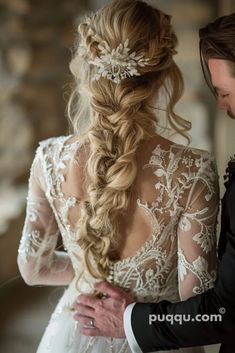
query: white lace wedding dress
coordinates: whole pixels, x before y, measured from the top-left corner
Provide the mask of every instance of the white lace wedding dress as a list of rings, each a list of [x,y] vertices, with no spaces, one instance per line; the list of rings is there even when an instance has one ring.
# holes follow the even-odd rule
[[[156,139],[143,146],[138,155],[139,167],[130,210],[123,224],[123,234],[130,232],[135,236],[138,251],[120,260],[113,261],[113,283],[117,285],[131,290],[138,300],[144,302],[157,302],[164,299],[174,302],[179,301],[206,290],[212,286],[216,275],[216,260],[215,256],[216,236],[215,230],[218,206],[218,180],[214,160],[207,152],[175,144],[163,139]],[[79,202],[81,195],[82,163],[78,157],[80,145],[75,136],[60,136],[41,141],[35,155],[30,174],[26,218],[19,250],[18,262],[21,273],[27,283],[33,285],[68,285],[51,318],[36,353],[131,353],[126,339],[114,339],[99,337],[94,338],[81,335],[73,317],[72,306],[80,292],[75,285],[81,271],[81,264],[83,252],[76,242],[75,224],[79,217]],[[80,290],[87,293],[92,292],[94,281],[86,271],[80,282]],[[149,227],[149,236],[138,246],[138,234],[144,221]],[[203,352],[201,347],[176,350],[176,352]],[[61,235],[65,251],[58,250],[58,235]]]

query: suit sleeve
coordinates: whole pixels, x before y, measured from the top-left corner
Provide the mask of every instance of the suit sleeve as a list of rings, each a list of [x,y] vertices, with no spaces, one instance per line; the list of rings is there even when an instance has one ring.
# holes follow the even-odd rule
[[[157,304],[138,303],[133,307],[131,315],[131,322],[133,333],[138,344],[143,352],[149,352],[159,350],[175,349],[176,348],[220,343],[224,343],[228,344],[234,342],[235,322],[235,222],[234,218],[235,202],[235,183],[234,181],[227,193],[224,207],[227,209],[229,222],[226,230],[222,228],[220,237],[227,237],[227,243],[225,251],[221,259],[218,271],[218,276],[214,287],[203,293],[190,298],[184,301],[173,304],[167,301],[163,301]],[[149,321],[150,314],[152,318],[166,318],[162,321],[156,319],[150,326]],[[189,320],[183,320],[188,317],[193,318]]]

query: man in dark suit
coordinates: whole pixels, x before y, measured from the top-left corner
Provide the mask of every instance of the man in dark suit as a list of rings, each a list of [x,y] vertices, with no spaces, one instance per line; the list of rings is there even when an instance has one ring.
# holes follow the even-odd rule
[[[235,340],[235,201],[235,159],[230,161],[227,171],[226,192],[222,201],[222,214],[221,231],[218,250],[220,262],[218,270],[218,275],[215,287],[202,294],[192,297],[185,301],[173,304],[167,301],[163,301],[159,303],[132,303],[133,299],[126,292],[107,283],[101,283],[96,286],[98,291],[108,294],[108,299],[102,301],[91,296],[80,295],[80,303],[77,307],[79,315],[90,316],[93,312],[95,326],[85,330],[84,334],[95,336],[125,337],[126,335],[133,352],[147,352],[218,343],[222,343],[220,353],[234,353],[235,349],[232,344]],[[222,17],[200,30],[200,48],[202,67],[206,79],[217,99],[219,107],[225,110],[231,118],[235,118],[235,13]],[[187,316],[191,320],[184,320]]]

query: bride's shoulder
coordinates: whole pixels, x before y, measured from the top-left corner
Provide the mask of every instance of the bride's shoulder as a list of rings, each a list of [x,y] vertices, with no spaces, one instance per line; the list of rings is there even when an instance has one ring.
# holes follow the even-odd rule
[[[209,151],[178,143],[176,143],[170,140],[160,136],[156,136],[153,140],[152,149],[154,154],[162,154],[166,157],[168,156],[169,161],[172,160],[176,161],[178,163],[182,162],[186,167],[194,165],[196,167],[200,167],[207,164],[216,165],[215,158]]]
[[[178,144],[174,144],[173,148],[176,152],[176,156],[177,156],[180,162],[179,164],[184,172],[189,175],[196,175],[205,179],[210,179],[208,180],[214,181],[218,178],[218,174],[215,156],[211,153],[209,151],[189,146],[185,146]]]
[[[174,143],[173,145],[172,143],[172,149],[176,151],[176,154],[178,150],[179,151],[182,153],[182,156],[186,156],[190,155],[192,157],[190,158],[196,159],[200,158],[201,159],[214,159],[214,157],[209,151],[202,149],[190,146],[187,146],[179,144]]]
[[[49,137],[38,141],[38,142],[35,149],[34,155],[34,159],[37,160],[45,160],[46,157],[52,157],[57,150],[61,147],[70,136],[52,136],[54,137]]]
[[[65,142],[65,140],[69,139],[71,135],[65,136],[66,135],[62,135],[58,136],[54,136],[43,139],[38,142],[39,147],[40,146],[42,146],[45,147],[43,146],[57,145],[59,146],[60,144]]]
[[[214,157],[211,152],[210,152],[206,150],[194,147],[189,145],[185,145],[171,141],[172,140],[163,139],[166,145],[170,147],[169,148],[171,151],[175,151],[176,154],[180,153],[185,156],[186,155],[191,155],[192,158],[197,158],[214,159]]]
[[[72,145],[76,142],[78,142],[77,140],[77,136],[73,135],[59,135],[61,136],[57,136],[49,137],[38,142],[37,151],[37,152],[41,153],[39,152],[45,153],[45,152],[57,150],[64,146],[68,146]]]

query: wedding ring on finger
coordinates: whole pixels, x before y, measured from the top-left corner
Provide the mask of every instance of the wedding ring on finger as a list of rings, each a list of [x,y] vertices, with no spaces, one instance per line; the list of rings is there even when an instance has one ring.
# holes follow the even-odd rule
[[[92,317],[89,321],[89,324],[85,326],[88,328],[95,328],[94,320]]]
[[[87,329],[91,329],[96,328],[94,321],[94,318],[87,318],[83,325],[83,328]]]

